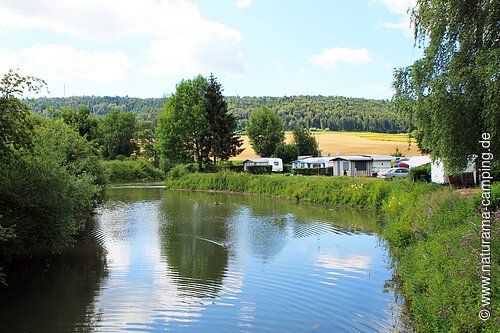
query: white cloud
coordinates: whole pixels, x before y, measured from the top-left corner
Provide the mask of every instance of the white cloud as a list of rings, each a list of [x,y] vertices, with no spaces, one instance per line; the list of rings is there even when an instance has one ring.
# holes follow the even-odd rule
[[[145,56],[146,63],[139,66],[141,73],[157,74],[211,70],[228,73],[240,73],[245,67],[239,45],[243,38],[237,30],[229,28],[219,23],[202,18],[197,5],[186,1],[146,0],[141,1],[131,0],[68,0],[1,0],[0,5],[0,31],[23,29],[40,29],[91,41],[123,40],[128,37],[139,36],[153,41],[148,49],[135,51]]]
[[[320,54],[312,56],[309,60],[317,66],[322,67],[329,69],[336,69],[339,64],[358,65],[368,63],[371,61],[371,57],[369,51],[366,49],[333,48],[328,48],[330,49],[326,49]]]
[[[416,0],[377,0],[381,3],[389,10],[392,14],[400,16],[399,20],[396,22],[383,22],[383,27],[390,29],[398,29],[403,30],[406,35],[410,37],[412,36],[412,26],[410,18],[410,14],[412,14],[408,11],[416,5]]]
[[[20,67],[22,71],[48,80],[57,79],[63,79],[69,77],[77,78],[87,80],[93,82],[117,82],[126,80],[131,64],[126,55],[120,51],[109,52],[77,50],[68,45],[59,45],[50,44],[46,45],[35,45],[17,52],[9,51],[0,51],[0,62],[6,67],[11,68]],[[0,68],[5,72],[7,68]]]
[[[0,50],[0,74],[5,74],[8,70],[13,69],[20,67],[20,64],[17,59],[16,53],[12,51],[6,50]]]
[[[238,8],[242,9],[247,8],[253,5],[253,0],[236,0],[236,2],[235,3]]]
[[[389,9],[390,13],[403,15],[407,14],[409,8],[414,7],[416,3],[416,0],[379,0]]]
[[[151,42],[149,49],[143,51],[145,62],[140,68],[141,73],[152,75],[157,75],[185,73],[192,74],[204,73],[208,74],[210,72],[218,73],[222,72],[234,74],[242,73],[245,69],[242,52],[238,49],[238,44],[242,37],[238,32],[226,33],[221,26],[215,26],[207,25],[206,29],[192,36],[178,35],[172,35]]]

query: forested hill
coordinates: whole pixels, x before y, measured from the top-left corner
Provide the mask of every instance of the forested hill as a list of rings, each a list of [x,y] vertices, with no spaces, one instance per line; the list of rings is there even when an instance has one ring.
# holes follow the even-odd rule
[[[385,100],[378,100],[324,96],[292,96],[290,97],[227,97],[229,109],[237,115],[238,121],[238,129],[243,130],[252,111],[266,106],[277,112],[283,120],[287,130],[291,129],[296,125],[333,130],[348,131],[367,131],[393,133],[406,131],[398,121],[394,110],[390,108],[390,102]],[[63,106],[75,108],[82,104],[89,107],[94,115],[104,115],[114,108],[125,111],[130,111],[136,114],[142,119],[155,119],[164,106],[165,98],[150,98],[144,99],[128,97],[116,97],[82,96],[80,97],[52,98],[40,98],[33,100],[31,104],[34,111],[40,113],[47,112],[48,106],[57,109]]]

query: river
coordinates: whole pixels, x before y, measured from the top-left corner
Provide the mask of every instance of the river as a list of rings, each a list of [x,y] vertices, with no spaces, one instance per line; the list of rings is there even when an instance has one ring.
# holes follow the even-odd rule
[[[99,209],[92,227],[73,248],[51,257],[14,260],[6,269],[8,286],[0,286],[0,323],[2,332],[353,332],[391,332],[400,326],[400,305],[391,283],[392,273],[386,244],[378,233],[377,213],[372,211],[327,207],[263,197],[214,193],[170,191],[155,186],[114,188],[108,189],[108,201]]]

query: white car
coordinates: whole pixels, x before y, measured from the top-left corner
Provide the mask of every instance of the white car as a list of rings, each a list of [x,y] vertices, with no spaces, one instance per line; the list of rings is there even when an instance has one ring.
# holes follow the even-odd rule
[[[387,179],[400,178],[404,178],[408,177],[409,173],[409,169],[407,168],[395,167],[397,168],[391,168],[386,170],[382,170],[378,172],[377,176],[378,178]]]

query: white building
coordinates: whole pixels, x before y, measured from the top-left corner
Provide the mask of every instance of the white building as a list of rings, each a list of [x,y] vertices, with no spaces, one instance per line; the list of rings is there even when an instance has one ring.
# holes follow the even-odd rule
[[[282,172],[283,170],[283,163],[281,158],[257,158],[255,159],[248,159],[243,162],[243,165],[244,171],[247,171],[247,167],[250,165],[271,165],[272,167],[272,172]]]
[[[433,183],[444,184],[450,184],[450,177],[446,171],[443,164],[441,160],[437,159],[431,164],[431,180]],[[476,169],[475,162],[470,161],[465,169],[462,173],[457,175],[456,177],[459,177],[464,180],[468,178],[470,182],[470,176],[474,185],[476,182]],[[464,182],[467,183],[467,181]]]
[[[372,159],[372,173],[377,173],[381,170],[385,170],[391,168],[391,162],[392,162],[396,161],[396,157],[391,156],[387,155],[363,155],[361,156],[371,157]]]
[[[372,157],[366,156],[338,156],[331,159],[333,166],[333,176],[342,176],[344,175],[354,177],[367,177],[371,176],[372,172]]]
[[[330,157],[308,157],[308,158],[296,160],[291,162],[292,166],[292,169],[299,168],[321,168],[330,167],[334,165],[331,163],[332,158]]]
[[[428,164],[432,162],[430,156],[424,156],[415,156],[411,157],[406,161],[402,162],[408,164],[410,168],[417,167],[423,165]]]

